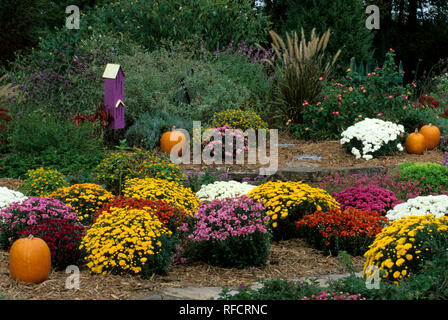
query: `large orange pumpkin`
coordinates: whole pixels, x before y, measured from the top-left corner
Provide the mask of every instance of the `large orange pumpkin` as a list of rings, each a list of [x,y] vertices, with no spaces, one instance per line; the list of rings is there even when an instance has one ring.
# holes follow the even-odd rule
[[[431,124],[427,125],[426,125],[421,128],[420,131],[421,134],[424,135],[426,143],[426,147],[429,151],[435,148],[439,145],[440,141],[440,135],[441,135],[440,131],[438,127]]]
[[[417,128],[414,133],[409,134],[407,138],[406,139],[406,149],[408,153],[417,154],[423,154],[426,148],[426,145],[425,136],[418,132]]]
[[[187,140],[185,136],[181,131],[177,130],[173,126],[172,131],[166,132],[162,135],[160,142],[161,150],[167,153],[171,153],[172,148],[177,145],[182,148],[178,151],[178,155],[182,157],[182,151],[185,147],[187,142]]]
[[[31,283],[39,283],[47,279],[51,269],[51,253],[49,247],[42,239],[34,237],[31,235],[27,238],[23,238],[16,240],[10,248],[9,259],[9,266],[11,277],[15,280]]]

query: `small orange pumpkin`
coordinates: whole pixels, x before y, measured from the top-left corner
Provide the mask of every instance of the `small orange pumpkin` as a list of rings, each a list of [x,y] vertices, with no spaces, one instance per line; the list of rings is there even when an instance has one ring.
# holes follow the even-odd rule
[[[51,270],[51,253],[49,248],[45,241],[39,238],[34,237],[31,235],[27,238],[23,238],[16,240],[10,248],[9,259],[9,267],[11,276],[14,280],[32,283],[39,283],[46,280]]]
[[[426,143],[425,136],[417,131],[419,130],[417,128],[414,133],[409,134],[407,138],[406,139],[406,149],[408,153],[417,154],[423,154],[425,150],[426,146]]]
[[[430,123],[429,125],[425,125],[420,129],[420,133],[425,136],[426,146],[427,150],[431,150],[435,148],[439,145],[440,141],[440,135],[441,135],[440,131],[438,127],[433,125]]]
[[[161,150],[166,153],[171,153],[172,148],[180,143],[179,147],[181,148],[178,152],[178,156],[182,156],[182,151],[185,147],[187,142],[187,140],[184,134],[180,131],[175,129],[174,125],[171,131],[167,132],[164,133],[161,138],[160,142]]]

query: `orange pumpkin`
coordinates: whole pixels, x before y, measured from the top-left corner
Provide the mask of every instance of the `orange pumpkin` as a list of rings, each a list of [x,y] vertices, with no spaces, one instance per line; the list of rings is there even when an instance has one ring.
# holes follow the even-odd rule
[[[421,134],[424,135],[426,143],[426,147],[429,151],[435,148],[439,145],[440,141],[440,135],[441,135],[440,131],[438,127],[431,124],[427,125],[426,125],[421,128],[420,131]]]
[[[9,259],[9,266],[11,277],[15,280],[31,283],[39,283],[47,279],[51,269],[51,253],[49,247],[42,239],[34,237],[31,235],[27,238],[23,238],[16,240],[10,248]]]
[[[423,134],[419,133],[417,129],[416,129],[414,133],[409,134],[407,138],[406,139],[406,149],[408,153],[417,154],[423,154],[426,148],[426,142],[425,137]]]
[[[167,153],[171,153],[171,151],[173,147],[178,145],[179,144],[178,148],[180,148],[179,152],[178,150],[178,155],[182,157],[182,151],[185,147],[187,142],[187,138],[185,136],[181,131],[177,130],[173,126],[172,131],[166,132],[162,135],[160,142],[161,150]]]

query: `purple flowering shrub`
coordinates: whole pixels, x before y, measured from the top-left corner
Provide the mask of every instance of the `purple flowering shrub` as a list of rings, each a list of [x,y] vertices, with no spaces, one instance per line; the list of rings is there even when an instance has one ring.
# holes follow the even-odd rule
[[[360,186],[348,188],[332,194],[332,195],[340,204],[342,211],[348,208],[352,208],[378,212],[384,215],[396,205],[403,202],[397,198],[394,192],[374,185]]]
[[[269,239],[270,233],[267,227],[268,217],[262,203],[245,196],[234,198],[227,198],[223,200],[217,200],[202,202],[198,209],[198,213],[180,228],[188,240],[184,254],[190,260],[200,260],[210,264],[225,267],[230,267],[245,268],[243,267],[265,265],[269,255]]]
[[[77,221],[78,217],[75,211],[71,207],[56,199],[44,197],[43,198],[35,197],[31,197],[19,203],[14,203],[5,208],[0,211],[0,247],[1,247],[7,250],[18,237],[19,232],[30,226],[36,225],[43,221],[57,218],[66,220],[66,221],[75,223]]]

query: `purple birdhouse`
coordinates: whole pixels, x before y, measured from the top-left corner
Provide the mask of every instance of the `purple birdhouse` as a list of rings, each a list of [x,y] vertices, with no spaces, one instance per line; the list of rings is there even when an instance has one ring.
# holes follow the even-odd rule
[[[104,102],[106,109],[112,116],[112,120],[107,128],[116,129],[121,129],[125,127],[125,115],[124,92],[124,73],[120,65],[116,64],[107,64],[107,65],[103,74],[104,84]]]

